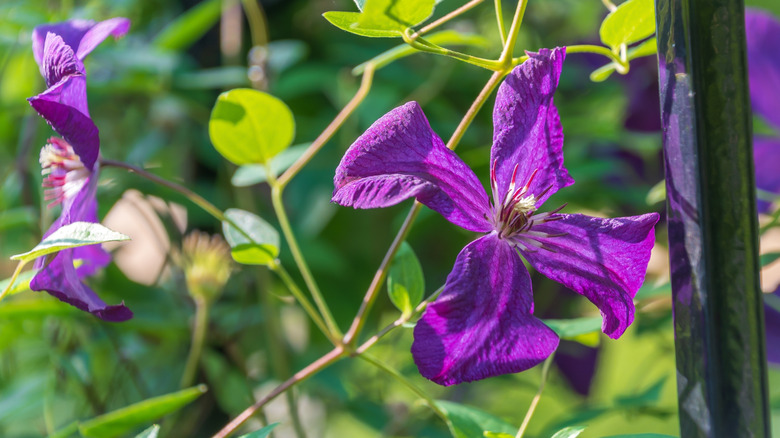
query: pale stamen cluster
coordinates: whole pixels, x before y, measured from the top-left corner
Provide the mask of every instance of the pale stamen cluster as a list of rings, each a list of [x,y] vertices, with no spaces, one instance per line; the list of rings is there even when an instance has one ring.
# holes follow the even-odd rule
[[[60,138],[52,137],[49,141],[41,150],[39,161],[42,167],[41,173],[44,177],[42,185],[46,189],[44,195],[46,201],[50,201],[49,207],[55,206],[76,195],[86,181],[90,174],[70,144]]]
[[[538,199],[542,198],[553,186],[548,186],[537,195],[529,192],[531,184],[540,169],[535,169],[524,185],[518,187],[517,180],[518,164],[514,167],[510,183],[506,193],[503,199],[499,199],[498,185],[495,171],[497,159],[491,166],[490,178],[493,197],[493,224],[498,233],[498,237],[506,240],[523,250],[529,250],[529,247],[553,250],[544,245],[540,238],[558,237],[566,234],[553,234],[531,230],[535,224],[558,220],[563,218],[557,213],[566,206],[564,205],[550,212],[536,214]]]

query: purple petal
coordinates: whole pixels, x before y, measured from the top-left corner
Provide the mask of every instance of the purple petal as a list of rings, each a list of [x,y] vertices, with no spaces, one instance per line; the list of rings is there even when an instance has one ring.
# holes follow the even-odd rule
[[[767,12],[755,9],[746,9],[745,15],[746,21],[747,52],[750,90],[752,105],[755,111],[775,126],[780,128],[780,99],[778,99],[778,90],[780,90],[780,59],[777,55],[777,46],[780,41],[780,21]]]
[[[780,194],[780,139],[760,137],[756,136],[754,140],[753,148],[755,168],[756,185],[759,189],[776,194]],[[759,199],[758,202],[758,212],[767,213],[772,203]]]
[[[46,258],[39,258],[35,263],[35,268],[39,270],[30,282],[31,289],[38,291],[45,290],[53,296],[80,309],[91,313],[103,320],[117,322],[132,318],[132,312],[122,304],[109,306],[99,298],[93,290],[81,282],[81,278],[92,273],[97,269],[109,263],[110,257],[98,244],[84,247],[64,250],[57,253],[47,265]],[[62,214],[44,235],[45,237],[65,225],[80,221],[97,222],[97,203],[95,197],[97,186],[97,178],[93,174],[74,198],[64,200]],[[78,269],[74,265],[75,260],[81,260],[81,265]]]
[[[87,110],[86,89],[85,77],[80,75],[67,77],[41,94],[29,99],[31,105],[72,147],[83,163],[89,169],[93,169],[98,156],[100,143],[98,129],[90,118]]]
[[[412,197],[441,214],[451,222],[471,231],[486,232],[492,229],[486,217],[489,207],[487,195],[475,174],[454,152],[445,147],[444,143],[432,130],[417,102],[410,102],[391,111],[377,121],[359,138],[350,146],[338,167],[334,179],[335,188],[332,201],[341,205],[364,209],[387,207]]]
[[[527,239],[533,238],[545,247],[535,250],[520,249],[522,253],[534,268],[549,278],[559,282],[578,293],[585,296],[599,308],[603,317],[602,331],[612,338],[619,338],[633,321],[634,315],[633,298],[644,280],[651,250],[654,244],[654,226],[660,218],[656,212],[639,216],[605,219],[576,214],[562,214],[560,220],[543,223],[533,226],[531,232],[552,235],[548,237],[521,237],[518,242],[528,248],[533,248]]]
[[[32,40],[33,52],[36,62],[42,67],[42,61],[44,57],[44,50],[46,35],[50,32],[60,36],[76,55],[79,60],[83,60],[92,50],[110,35],[119,38],[129,31],[130,22],[127,18],[117,17],[97,23],[91,20],[71,20],[64,22],[38,26],[33,31]],[[43,69],[40,72],[45,75]]]
[[[65,44],[61,37],[52,33],[47,33],[44,47],[44,56],[41,68],[43,75],[48,87],[51,87],[67,76],[84,74],[83,64],[76,57],[71,47]]]
[[[424,314],[415,327],[412,354],[421,374],[436,383],[447,386],[503,374],[519,372],[530,368],[545,360],[556,348],[559,341],[557,335],[533,315],[533,299],[529,273],[513,248],[490,233],[470,243],[459,254],[441,295],[427,307]]]
[[[534,172],[538,170],[531,183],[529,193],[537,196],[537,205],[541,205],[545,200],[559,189],[574,183],[563,164],[562,146],[563,134],[558,112],[553,102],[553,95],[557,87],[565,54],[565,48],[557,48],[552,50],[544,49],[537,54],[529,53],[530,58],[511,72],[499,89],[493,114],[494,129],[493,146],[491,152],[491,163],[495,163],[496,180],[498,185],[498,195],[502,196],[507,192],[514,170],[517,165],[517,186],[525,185]],[[552,187],[543,197],[538,195],[548,187]]]

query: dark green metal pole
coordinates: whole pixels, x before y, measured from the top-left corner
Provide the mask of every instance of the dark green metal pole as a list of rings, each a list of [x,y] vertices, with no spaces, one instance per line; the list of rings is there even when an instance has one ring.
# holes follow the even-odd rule
[[[679,411],[682,437],[770,438],[763,312],[758,273],[759,268],[756,207],[753,168],[751,116],[746,68],[744,5],[742,0],[656,0],[660,90],[666,171],[667,203],[676,344]]]

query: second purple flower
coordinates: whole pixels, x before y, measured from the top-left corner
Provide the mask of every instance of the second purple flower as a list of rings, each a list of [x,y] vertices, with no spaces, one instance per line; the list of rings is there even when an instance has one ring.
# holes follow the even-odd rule
[[[418,103],[410,102],[381,117],[349,148],[335,172],[333,202],[356,208],[375,208],[391,206],[412,197],[465,229],[484,234],[461,250],[439,298],[428,306],[415,328],[412,354],[422,376],[445,386],[525,370],[539,364],[557,348],[558,336],[533,315],[533,297],[530,275],[519,256],[523,256],[535,269],[586,297],[600,309],[603,317],[602,331],[617,339],[634,320],[633,298],[643,281],[654,240],[654,226],[660,217],[656,213],[624,218],[605,219],[559,212],[562,208],[540,213],[537,209],[559,189],[574,184],[562,162],[563,133],[558,112],[553,101],[566,49],[544,49],[513,70],[498,90],[494,113],[494,142],[491,151],[491,199],[472,170],[433,132]]]

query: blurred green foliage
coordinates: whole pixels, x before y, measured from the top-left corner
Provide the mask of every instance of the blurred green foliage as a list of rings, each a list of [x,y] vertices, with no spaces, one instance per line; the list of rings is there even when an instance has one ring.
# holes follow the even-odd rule
[[[90,111],[100,131],[103,157],[145,166],[166,179],[182,182],[218,206],[253,211],[276,227],[267,185],[230,184],[237,167],[221,158],[209,141],[208,116],[220,92],[239,87],[259,86],[286,103],[295,115],[295,143],[312,142],[356,91],[360,81],[351,68],[397,45],[400,40],[370,39],[340,31],[321,16],[326,11],[358,11],[351,0],[262,0],[269,45],[251,50],[250,33],[236,1],[154,0],[81,1],[77,0],[3,0],[0,15],[0,278],[10,277],[15,266],[7,257],[31,249],[58,213],[43,204],[37,151],[53,132],[25,101],[46,88],[32,56],[30,35],[34,25],[71,18],[104,19],[120,15],[132,19],[131,32],[122,40],[103,43],[87,60]],[[110,305],[123,300],[136,316],[125,324],[104,323],[40,292],[17,293],[0,303],[0,437],[38,437],[146,399],[177,391],[190,343],[190,326],[194,311],[180,269],[172,262],[153,286],[133,282],[115,263],[89,282]],[[409,207],[408,203],[388,209],[355,211],[330,204],[333,172],[347,146],[379,116],[407,100],[418,100],[439,136],[449,137],[490,73],[450,59],[418,54],[397,61],[378,71],[367,99],[346,124],[287,189],[285,201],[302,249],[342,329],[347,327],[359,306],[364,292]],[[580,438],[644,432],[678,435],[673,339],[669,298],[656,294],[640,301],[636,323],[619,341],[601,342],[597,350],[564,340],[527,436],[546,437],[567,426],[587,426]],[[160,436],[209,436],[261,395],[330,349],[327,340],[314,329],[281,283],[263,267],[242,267],[233,275],[223,296],[213,307],[198,381],[210,390],[178,414],[163,420]],[[645,203],[649,189],[663,178],[659,134],[629,132],[623,127],[628,102],[619,77],[595,85],[587,76],[605,60],[574,54],[568,56],[556,99],[564,128],[566,165],[577,183],[553,199],[549,205],[568,203],[567,210],[614,216],[635,214],[662,207]],[[343,359],[294,390],[300,421],[310,437],[447,437],[448,429],[412,392],[367,363]],[[538,386],[540,369],[446,389],[420,378],[409,353],[412,330],[402,327],[380,342],[371,352],[452,410],[473,405],[503,423],[518,426]],[[599,0],[530,1],[518,46],[527,49],[597,41],[599,24],[607,12]],[[435,291],[444,281],[458,252],[473,236],[424,209],[407,239],[425,271],[425,291]],[[105,168],[98,191],[102,218],[130,187],[185,207],[188,228],[220,233],[222,225],[176,193],[118,169]],[[598,312],[589,302],[534,273],[535,313],[544,318],[593,317]],[[466,134],[458,152],[486,182],[492,131],[490,103]],[[490,1],[448,26],[485,38],[485,46],[467,49],[478,57],[496,57],[501,46]],[[246,432],[278,420],[275,436],[295,436],[283,396],[247,425]],[[399,316],[389,299],[381,298],[366,329],[371,334]],[[173,261],[182,236],[171,217],[161,214],[169,243],[167,259]],[[445,0],[436,6],[436,18],[464,2]],[[780,423],[780,392],[773,392],[775,425]],[[281,244],[281,263],[294,268],[289,250]],[[753,1],[780,14],[776,1]],[[665,246],[665,232],[658,227],[658,242]],[[772,381],[780,382],[780,371],[772,370]]]

